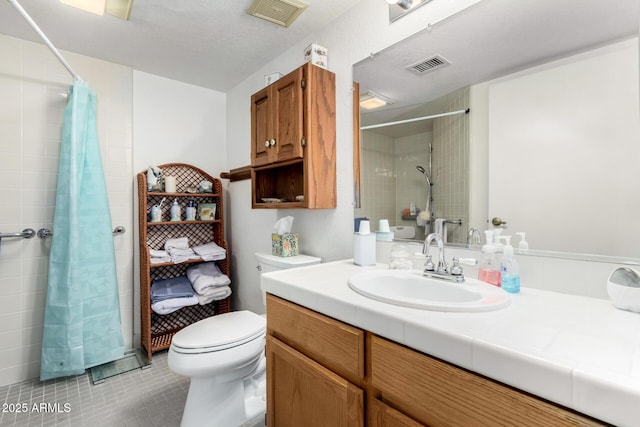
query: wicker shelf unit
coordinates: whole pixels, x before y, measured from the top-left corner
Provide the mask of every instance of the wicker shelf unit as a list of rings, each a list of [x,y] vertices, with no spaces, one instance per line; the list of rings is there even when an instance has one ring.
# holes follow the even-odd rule
[[[187,267],[203,260],[192,260],[178,264],[172,263],[151,264],[150,260],[149,249],[162,250],[167,239],[187,236],[191,247],[214,241],[220,247],[227,249],[224,233],[222,186],[220,180],[214,178],[198,168],[191,165],[180,163],[170,163],[157,166],[162,170],[163,176],[175,176],[177,183],[176,193],[151,192],[147,191],[147,181],[146,170],[137,174],[139,213],[140,285],[141,343],[150,361],[154,352],[169,348],[173,335],[183,328],[202,319],[230,311],[230,297],[203,305],[187,306],[167,315],[159,315],[151,310],[150,291],[151,284],[155,279],[175,277],[186,274]],[[169,207],[175,198],[181,206],[183,219],[186,205],[192,197],[196,203],[216,203],[216,214],[214,220],[179,221],[169,221]],[[162,222],[149,223],[149,213],[152,206],[159,204],[164,197]],[[187,187],[197,187],[205,179],[213,184],[213,193],[186,193]],[[215,261],[223,273],[230,277],[229,252],[224,260]]]

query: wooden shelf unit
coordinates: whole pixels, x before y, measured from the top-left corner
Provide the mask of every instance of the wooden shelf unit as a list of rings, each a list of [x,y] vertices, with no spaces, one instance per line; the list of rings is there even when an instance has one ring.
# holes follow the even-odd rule
[[[187,267],[204,260],[191,260],[177,264],[172,262],[153,264],[150,261],[149,249],[162,250],[167,239],[188,236],[190,248],[214,241],[219,246],[226,249],[227,245],[224,237],[223,200],[221,182],[196,167],[181,163],[171,163],[157,166],[162,170],[164,176],[175,176],[177,181],[177,193],[151,192],[147,191],[146,170],[137,174],[139,211],[140,287],[141,334],[141,343],[150,361],[154,352],[169,348],[173,335],[183,328],[202,319],[230,311],[230,297],[203,305],[187,306],[167,315],[159,315],[151,310],[150,293],[151,284],[155,279],[175,277],[186,274]],[[191,197],[198,203],[216,203],[216,220],[169,221],[169,209],[174,199],[178,199],[184,218],[186,204]],[[162,198],[166,198],[161,222],[149,222],[149,213],[151,206],[160,204]],[[213,183],[213,193],[188,193],[184,190],[188,187],[196,187],[203,179]],[[216,262],[222,272],[230,277],[229,252],[225,259]]]

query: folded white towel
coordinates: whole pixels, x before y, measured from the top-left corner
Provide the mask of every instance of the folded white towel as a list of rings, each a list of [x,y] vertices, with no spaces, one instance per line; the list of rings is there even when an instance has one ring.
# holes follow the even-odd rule
[[[164,248],[165,246],[165,250],[168,250],[172,248],[184,249],[188,249],[189,247],[188,237],[180,237],[178,238],[168,239],[165,243]]]
[[[193,247],[194,252],[202,257],[202,259],[206,261],[210,261],[221,260],[226,258],[226,249],[219,246],[214,242],[210,242],[205,244]]]
[[[152,264],[156,264],[167,263],[172,261],[171,257],[167,256],[165,257],[151,257],[150,259],[150,263]]]
[[[208,293],[215,291],[215,287],[225,286],[229,285],[231,282],[228,276],[222,273],[215,262],[204,262],[187,268],[187,276],[192,285],[193,289],[200,295],[208,295]]]
[[[198,304],[199,302],[198,298],[194,295],[195,296],[168,299],[156,302],[151,305],[152,310],[156,313],[162,315],[168,314],[178,310],[184,307]]]
[[[224,286],[220,287],[214,288],[215,290],[208,292],[205,296],[197,293],[195,295],[200,305],[210,304],[209,303],[215,300],[220,300],[226,298],[231,295],[232,292],[230,286]]]
[[[150,257],[154,258],[156,257],[158,258],[167,257],[169,256],[166,250],[160,250],[150,249],[149,251]]]
[[[184,262],[191,259],[200,259],[200,257],[194,253],[192,249],[188,248],[187,249],[171,248],[166,251],[170,254],[171,260],[175,263],[179,263]]]

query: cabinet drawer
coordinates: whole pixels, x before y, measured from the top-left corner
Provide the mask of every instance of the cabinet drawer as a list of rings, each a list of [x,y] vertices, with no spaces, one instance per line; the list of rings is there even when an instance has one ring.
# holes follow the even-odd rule
[[[297,305],[268,294],[267,299],[267,325],[268,333],[355,384],[362,385],[364,378],[364,331]]]
[[[509,387],[373,335],[371,341],[371,385],[379,391],[381,399],[396,409],[429,426],[458,425],[468,425],[569,426],[588,426],[601,425],[597,421],[554,405]]]

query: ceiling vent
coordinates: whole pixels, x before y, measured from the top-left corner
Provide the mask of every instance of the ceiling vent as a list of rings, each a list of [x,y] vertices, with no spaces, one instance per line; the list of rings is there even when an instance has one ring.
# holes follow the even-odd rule
[[[251,15],[287,27],[291,25],[294,21],[309,5],[299,0],[255,0],[251,7],[246,11]]]
[[[429,72],[431,72],[450,64],[450,62],[441,56],[436,55],[420,61],[411,65],[407,66],[406,69],[417,75],[423,75]]]

